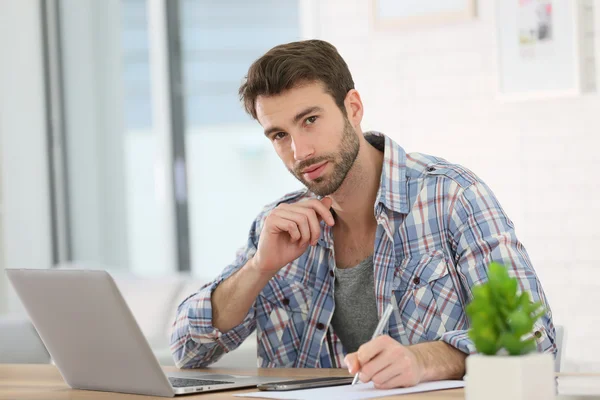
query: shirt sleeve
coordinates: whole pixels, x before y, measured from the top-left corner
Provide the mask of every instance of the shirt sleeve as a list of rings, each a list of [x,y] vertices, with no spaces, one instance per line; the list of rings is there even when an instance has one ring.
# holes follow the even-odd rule
[[[254,255],[257,249],[256,232],[257,220],[252,225],[247,244],[238,250],[235,262],[231,264],[213,281],[205,285],[197,292],[189,297],[180,304],[177,311],[176,318],[172,326],[171,339],[171,350],[176,366],[180,368],[194,368],[203,367],[215,362],[226,353],[235,349],[256,329],[255,308],[254,303],[241,323],[237,326],[224,333],[213,326],[212,319],[212,309],[211,296],[217,286],[244,266]]]
[[[461,190],[457,196],[449,217],[449,228],[451,233],[452,247],[456,249],[454,260],[462,286],[461,292],[466,295],[467,304],[473,299],[472,287],[487,281],[489,264],[493,261],[500,262],[508,267],[509,275],[518,279],[519,292],[529,292],[532,302],[540,301],[546,310],[545,314],[535,323],[534,330],[529,337],[534,337],[539,352],[549,352],[556,355],[555,330],[552,320],[552,314],[540,282],[532,266],[527,252],[516,236],[514,226],[489,188],[483,182],[476,182]],[[468,330],[458,330],[444,333],[441,340],[467,354],[477,353],[475,347],[468,335]]]

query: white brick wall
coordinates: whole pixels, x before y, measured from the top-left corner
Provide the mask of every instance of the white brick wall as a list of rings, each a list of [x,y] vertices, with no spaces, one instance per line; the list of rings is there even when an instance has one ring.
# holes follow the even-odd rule
[[[556,323],[567,326],[568,338],[565,356],[570,369],[600,369],[600,342],[597,338],[600,329],[600,208],[598,178],[600,139],[600,99],[598,95],[514,103],[496,102],[496,55],[494,5],[492,0],[479,0],[477,18],[470,22],[402,31],[374,31],[369,20],[371,0],[320,0],[314,10],[318,15],[313,34],[336,45],[350,66],[366,109],[363,129],[381,130],[391,136],[408,150],[433,154],[464,165],[473,170],[491,186],[516,225],[518,234],[528,250],[549,299]],[[597,33],[600,28],[600,0],[595,0]],[[598,37],[595,51],[600,54]]]

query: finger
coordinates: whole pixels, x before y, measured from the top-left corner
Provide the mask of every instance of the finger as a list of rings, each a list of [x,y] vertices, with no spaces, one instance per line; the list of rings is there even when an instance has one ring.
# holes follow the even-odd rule
[[[368,382],[372,380],[377,375],[384,372],[386,370],[393,370],[387,373],[391,376],[390,377],[394,375],[393,371],[395,363],[392,358],[385,354],[385,351],[380,353],[375,357],[365,364],[361,364],[360,374],[359,379],[363,382]]]
[[[295,204],[299,206],[313,209],[323,221],[330,226],[333,226],[335,222],[332,214],[329,208],[324,205],[321,200],[312,199],[314,200],[309,200],[301,202]]]
[[[388,375],[375,376],[372,378],[377,388],[386,388],[407,387],[414,386],[420,382],[422,378],[418,376],[418,368],[409,359],[407,349],[402,346],[391,349],[385,354],[391,356],[392,364],[392,371],[397,373]],[[387,372],[385,370],[381,372]]]
[[[332,198],[328,197],[325,197],[320,200],[320,202],[329,210],[331,207],[333,202]]]
[[[295,207],[293,205],[284,209],[289,211],[294,212],[301,213],[307,217],[311,236],[310,240],[311,244],[315,245],[320,237],[321,233],[321,228],[319,222],[319,218],[315,210],[311,208],[305,207]]]
[[[388,384],[393,384],[393,379],[402,374],[402,368],[398,366],[393,363],[391,363],[387,368],[383,368],[378,372],[370,377],[370,379],[374,384],[376,388],[383,388],[388,386],[384,386]]]
[[[400,372],[381,384],[375,384],[376,389],[387,389],[403,387],[411,387],[416,385],[415,381],[410,377],[408,373]]]
[[[398,344],[399,343],[387,335],[383,335],[376,338],[360,346],[357,352],[359,361],[361,365],[365,365],[385,349]]]
[[[360,362],[359,364],[357,353],[350,353],[345,357],[344,362],[346,365],[350,374],[355,374],[359,371],[360,367]]]
[[[296,223],[288,219],[284,219],[277,215],[273,215],[271,218],[273,228],[277,231],[282,232],[288,232],[293,242],[300,240],[302,236]]]
[[[295,222],[300,231],[301,237],[301,243],[311,242],[312,244],[311,237],[312,236],[311,229],[309,223],[309,218],[304,211],[300,211],[287,208],[278,208],[276,212],[279,217]]]

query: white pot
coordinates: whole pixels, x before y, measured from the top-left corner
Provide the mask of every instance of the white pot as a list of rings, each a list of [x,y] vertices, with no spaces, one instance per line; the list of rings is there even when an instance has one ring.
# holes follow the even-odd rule
[[[556,391],[555,381],[554,362],[552,355],[545,353],[533,353],[528,355],[518,356],[501,356],[471,355],[466,359],[466,386],[465,391],[467,400],[528,400],[532,399],[539,400],[554,399]]]

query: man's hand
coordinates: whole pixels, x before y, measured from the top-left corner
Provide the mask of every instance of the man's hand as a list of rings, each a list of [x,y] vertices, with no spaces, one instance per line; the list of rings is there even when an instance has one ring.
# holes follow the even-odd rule
[[[296,259],[305,252],[309,245],[316,245],[321,233],[320,221],[324,220],[329,226],[334,226],[334,219],[330,209],[332,202],[332,198],[326,197],[320,200],[313,199],[291,204],[279,204],[266,218],[264,227],[261,232],[256,254],[253,259],[255,267],[262,273],[273,275],[290,262]]]
[[[409,387],[417,385],[423,380],[424,372],[424,368],[416,353],[412,351],[409,347],[405,347],[389,336],[385,335],[376,338],[361,346],[358,351],[347,355],[345,361],[350,373],[354,374],[360,371],[359,379],[363,382],[373,381],[377,389],[387,389],[401,387]]]
[[[321,233],[320,221],[323,220],[332,227],[335,221],[329,209],[332,203],[332,198],[325,198],[321,200],[313,199],[292,204],[282,204],[275,208],[267,217],[261,233],[256,253],[244,266],[231,276],[219,284],[212,294],[211,299],[214,327],[224,333],[241,323],[258,295],[268,282],[280,269],[303,254],[309,246],[317,243]]]
[[[407,387],[414,386],[422,382],[452,379],[462,379],[465,373],[465,360],[467,355],[442,341],[425,342],[406,347],[388,336],[381,336],[361,346],[358,351],[347,355],[345,361],[350,373],[354,374],[360,370],[359,379],[364,382],[373,381],[376,387],[384,389],[399,387]]]

